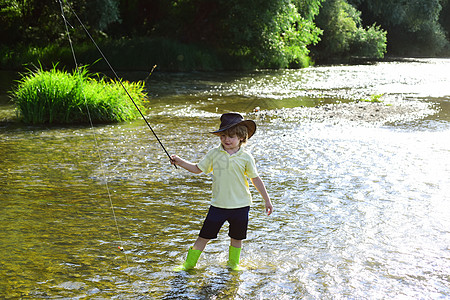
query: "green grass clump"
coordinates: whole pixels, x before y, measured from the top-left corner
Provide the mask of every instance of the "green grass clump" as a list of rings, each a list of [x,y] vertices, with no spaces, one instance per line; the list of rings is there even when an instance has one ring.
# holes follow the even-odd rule
[[[371,98],[369,99],[361,99],[360,101],[364,102],[379,103],[383,102],[383,100],[381,100],[381,97],[385,94],[374,94],[376,95],[371,95]]]
[[[16,106],[19,117],[27,124],[78,124],[89,123],[89,115],[93,123],[105,123],[126,121],[135,119],[139,113],[118,81],[104,79],[97,75],[89,74],[86,67],[80,68],[80,72],[69,73],[58,69],[54,65],[51,70],[45,71],[42,67],[21,76],[17,86],[11,93],[12,99]],[[143,82],[132,83],[123,81],[125,87],[140,109],[146,98]]]

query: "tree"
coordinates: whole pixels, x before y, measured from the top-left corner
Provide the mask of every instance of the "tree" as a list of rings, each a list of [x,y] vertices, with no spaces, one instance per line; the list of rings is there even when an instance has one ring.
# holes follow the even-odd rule
[[[0,29],[0,37],[3,43],[8,44],[16,44],[25,41],[30,41],[39,42],[38,36],[45,32],[46,29],[50,28],[54,25],[56,15],[54,12],[52,17],[50,17],[49,10],[49,4],[44,1],[32,0],[26,1],[22,0],[1,0],[0,3]]]
[[[60,5],[58,1],[26,0],[0,0],[0,39],[7,45],[14,45],[21,44],[39,46],[46,46],[50,41],[54,42],[60,39],[65,29],[61,16]],[[119,20],[118,0],[72,0],[67,2],[67,0],[61,0],[64,4],[68,19],[72,16],[71,11],[66,3],[69,3],[87,26],[95,32],[105,30],[109,24]]]
[[[316,20],[316,24],[324,30],[322,39],[318,46],[314,48],[314,52],[318,60],[326,61],[327,60],[341,60],[344,58],[352,56],[362,56],[372,58],[382,58],[386,50],[386,33],[378,26],[374,24],[367,28],[362,28],[361,13],[345,0],[326,0]]]
[[[296,6],[300,15],[307,20],[312,21],[314,21],[315,18],[318,14],[322,5],[322,2],[326,1],[324,0],[296,0],[292,2],[296,5]]]
[[[308,64],[309,45],[317,42],[321,31],[315,26],[313,19],[322,0],[248,0],[244,1],[236,0],[156,0],[152,1],[136,0],[121,0],[120,5],[123,20],[122,27],[127,28],[125,34],[129,36],[136,34],[154,37],[167,37],[190,44],[200,44],[220,50],[228,55],[245,57],[260,66],[271,67],[302,66]],[[129,17],[138,7],[137,14]],[[108,34],[115,34],[109,30]],[[121,32],[119,28],[115,32]],[[145,10],[145,14],[140,13]]]
[[[227,10],[223,10],[222,20],[220,24],[221,42],[232,54],[246,56],[267,67],[303,66],[308,64],[307,60],[309,52],[308,46],[317,43],[321,32],[312,21],[301,16],[293,0],[250,0],[246,1],[232,0],[220,0],[221,6]],[[311,3],[320,3],[320,0],[311,1]]]
[[[352,3],[362,12],[364,22],[376,22],[382,26],[388,33],[388,39],[389,43],[388,48],[390,53],[397,54],[411,54],[434,55],[443,50],[448,43],[446,39],[444,31],[439,23],[439,19],[442,8],[441,3],[447,2],[447,0],[423,0],[407,1],[385,0],[348,0]]]
[[[442,0],[441,4],[442,6],[442,8],[439,19],[439,22],[441,25],[446,34],[448,40],[450,37],[450,1],[446,0]]]

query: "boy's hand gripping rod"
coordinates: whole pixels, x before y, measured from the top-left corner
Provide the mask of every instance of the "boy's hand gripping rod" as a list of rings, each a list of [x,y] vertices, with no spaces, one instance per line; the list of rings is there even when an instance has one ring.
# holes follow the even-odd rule
[[[82,22],[78,16],[67,1],[63,1],[67,4],[78,21],[83,28],[86,33],[107,64],[117,80],[125,91],[128,96],[136,108],[147,125],[159,143],[171,162],[172,162],[172,157],[171,159],[170,155],[162,143],[149,123],[140,109],[131,96],[128,91],[123,84],[121,79],[120,79],[110,63],[93,38]],[[172,164],[176,167],[177,168],[176,164]],[[153,72],[153,69],[157,66],[154,66],[152,70]]]

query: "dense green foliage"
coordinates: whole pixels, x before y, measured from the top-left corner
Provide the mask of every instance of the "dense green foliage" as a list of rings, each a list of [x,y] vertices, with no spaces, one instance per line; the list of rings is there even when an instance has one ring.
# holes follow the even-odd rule
[[[86,68],[81,68],[80,72],[68,73],[54,68],[45,72],[41,67],[35,71],[30,71],[19,80],[17,88],[12,93],[12,98],[17,107],[19,115],[24,122],[30,124],[60,124],[89,123],[90,119],[94,123],[117,122],[134,119],[138,116],[138,112],[119,82],[102,79],[95,79],[88,73]],[[145,98],[143,83],[136,83],[122,82],[136,103],[140,106]]]
[[[439,23],[442,27],[448,39],[450,36],[450,1],[448,0],[443,0],[442,3],[442,9],[439,18]]]
[[[66,40],[64,33],[64,25],[62,21],[59,0],[53,1],[31,0],[0,0],[0,40],[6,45],[14,45],[21,44],[37,46],[44,46],[50,42],[57,42],[61,40]],[[85,20],[94,33],[98,34],[101,30],[106,30],[108,26],[112,23],[120,20],[117,0],[85,0],[79,1],[75,0],[70,2],[73,8],[79,15],[81,19]],[[84,36],[83,32],[80,31],[78,36]],[[72,16],[69,10],[68,13],[69,18]],[[70,21],[75,25],[75,20]],[[67,0],[60,0],[64,2]]]
[[[98,42],[117,50],[108,49],[116,63],[134,68],[146,69],[148,65],[158,64],[162,70],[189,70],[302,67],[310,64],[310,58],[320,61],[330,58],[343,59],[347,57],[356,56],[379,59],[386,53],[406,55],[410,54],[433,55],[445,53],[449,48],[448,36],[450,31],[449,0],[424,0],[406,1],[384,0],[153,0],[66,0],[51,1],[31,0],[0,0],[0,59],[1,67],[19,67],[22,63],[51,62],[61,56],[64,65],[68,46],[60,6],[62,2],[69,23],[70,33],[84,64],[92,64],[99,56],[93,57],[93,47],[85,35],[73,13],[74,10]],[[139,65],[135,61],[138,57],[145,63]]]
[[[367,28],[363,28],[361,24],[361,13],[344,0],[326,0],[324,3],[319,15],[316,19],[316,24],[321,28],[325,28],[321,42],[314,50],[317,58],[323,61],[338,60],[350,55],[374,58],[382,58],[386,51],[386,32],[381,30],[379,26],[373,25]]]
[[[284,67],[293,66],[300,67],[309,65],[308,56],[309,52],[308,45],[317,44],[320,31],[313,22],[302,17],[294,4],[290,1],[269,1],[263,0],[245,1],[235,0],[233,1],[227,0],[228,3],[233,2],[227,15],[222,22],[221,25],[224,30],[225,34],[222,47],[227,47],[228,51],[233,54],[238,56],[242,55],[251,57],[255,64],[267,67]],[[255,11],[254,7],[261,8]],[[228,48],[227,45],[233,46]]]
[[[152,1],[138,0],[104,0],[84,1],[69,1],[97,39],[136,40],[177,41],[168,46],[172,48],[174,43],[182,43],[192,46],[196,49],[204,49],[213,54],[217,64],[230,68],[235,64],[245,62],[244,65],[234,65],[235,68],[306,66],[309,64],[309,46],[318,42],[321,31],[314,24],[313,17],[318,11],[321,0],[298,1],[294,0],[251,0],[247,1],[233,0],[188,0],[180,1],[156,0]],[[15,20],[14,25],[6,26],[1,35],[10,43],[18,42],[5,34],[18,25],[22,42],[43,47],[41,40],[50,40],[59,45],[64,45],[64,28],[61,20],[59,25],[54,22],[60,14],[57,2],[37,5],[38,0],[26,2],[21,6],[6,5],[14,8],[15,13],[14,17],[3,9],[1,15]],[[21,12],[31,10],[40,21],[37,25],[43,29],[39,34],[26,34],[29,22]],[[71,33],[76,44],[83,40],[83,35],[68,5],[64,5],[67,17],[74,28]],[[0,50],[5,56],[12,57],[14,53]],[[171,60],[175,61],[180,56],[187,56],[178,52]],[[34,8],[40,5],[43,9],[40,14]],[[167,42],[163,42],[157,46],[167,46]],[[296,3],[302,3],[301,9],[297,8]],[[44,23],[47,18],[49,22],[51,28]],[[43,12],[53,11],[53,16]],[[93,61],[82,61],[87,64]]]
[[[424,0],[408,1],[386,0],[349,0],[355,7],[363,12],[363,19],[365,24],[376,22],[382,26],[388,33],[388,51],[392,53],[403,55],[439,55],[448,49],[449,43],[448,39],[450,32],[448,21],[449,15],[449,4],[448,0]]]

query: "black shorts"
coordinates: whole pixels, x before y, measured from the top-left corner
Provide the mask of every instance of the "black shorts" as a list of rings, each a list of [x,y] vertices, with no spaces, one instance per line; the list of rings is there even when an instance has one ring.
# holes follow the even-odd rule
[[[217,238],[218,233],[225,222],[228,221],[229,225],[229,231],[228,235],[232,238],[237,240],[241,240],[246,239],[247,230],[249,217],[249,206],[241,208],[233,209],[229,209],[219,208],[212,206],[209,209],[209,210],[200,232],[199,236],[206,239],[213,239]]]

